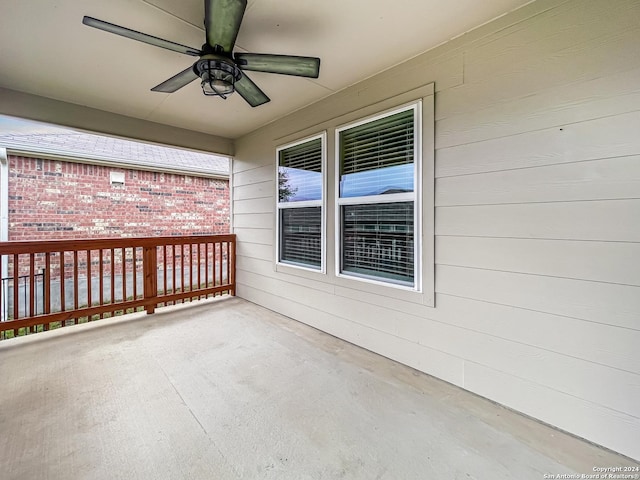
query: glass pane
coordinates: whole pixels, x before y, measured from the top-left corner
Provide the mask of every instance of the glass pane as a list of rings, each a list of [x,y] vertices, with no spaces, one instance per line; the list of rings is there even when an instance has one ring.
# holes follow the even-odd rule
[[[279,202],[288,202],[318,200],[322,200],[322,150],[321,139],[316,139],[280,151],[279,156],[278,179]]]
[[[290,202],[314,200],[322,200],[322,174],[319,172],[312,172],[304,170],[283,167],[279,167],[278,173],[279,193],[279,202]]]
[[[340,198],[348,197],[378,195],[414,191],[414,111],[411,109],[340,132]]]
[[[392,280],[403,284],[414,285],[414,202],[401,202],[397,203],[357,205],[342,205],[342,271],[385,280]]]
[[[321,234],[322,230],[321,207],[310,207],[308,208],[284,208],[280,210],[280,261],[285,262],[321,268]]]
[[[381,195],[386,194],[408,192],[414,191],[414,168],[413,164],[405,164],[358,172],[341,176],[340,187],[340,197],[344,198],[362,196]]]

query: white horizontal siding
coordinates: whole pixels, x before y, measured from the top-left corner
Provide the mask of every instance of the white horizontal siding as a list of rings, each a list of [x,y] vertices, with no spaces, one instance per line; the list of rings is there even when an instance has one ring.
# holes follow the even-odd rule
[[[325,281],[321,278],[314,279],[310,278],[301,278],[301,277],[276,271],[272,260],[264,260],[242,256],[239,256],[237,264],[237,269],[251,273],[261,275],[264,282],[269,282],[271,278],[278,279],[301,286],[331,294],[335,294],[335,288],[333,284]]]
[[[640,243],[554,240],[509,238],[438,236],[436,240],[436,263],[443,265],[478,268],[582,280],[640,286],[640,269],[637,264],[640,257]]]
[[[442,207],[437,210],[436,219],[436,235],[451,235],[575,240],[609,241],[640,242],[640,199],[623,200],[564,202],[540,203]]]
[[[251,258],[261,260],[266,260],[271,261],[273,258],[273,249],[271,245],[267,244],[261,244],[253,243],[245,241],[246,242],[238,242],[237,249],[237,255],[244,258]]]
[[[564,316],[448,295],[442,294],[437,297],[439,308],[432,313],[434,320],[442,321],[528,346],[592,362],[633,373],[640,372],[640,358],[633,347],[640,341],[640,331],[625,330],[602,324],[580,320]]]
[[[272,245],[273,241],[273,230],[268,229],[246,228],[236,228],[235,231],[238,241],[241,242],[255,243],[268,245]]]
[[[559,202],[590,200],[640,199],[640,154],[626,157],[611,158],[574,163],[566,163],[523,169],[450,177],[438,179],[436,187],[436,206],[479,205],[510,203]]]
[[[440,115],[453,115],[469,112],[469,102],[477,103],[481,109],[497,102],[502,102],[565,84],[574,84],[599,78],[604,68],[609,74],[620,73],[634,68],[634,51],[626,47],[631,43],[638,42],[640,35],[637,19],[630,19],[619,30],[611,31],[608,25],[598,20],[594,23],[609,30],[603,35],[600,28],[592,29],[588,39],[566,36],[561,37],[570,41],[564,47],[554,42],[551,37],[547,37],[544,47],[536,43],[528,44],[526,50],[537,52],[534,56],[528,56],[523,45],[513,47],[500,57],[496,56],[488,61],[482,49],[472,50],[467,53],[465,67],[465,85],[443,93],[440,106],[443,110]],[[612,7],[599,1],[599,5],[605,9]],[[612,50],[618,51],[619,55],[609,55]],[[566,68],[567,64],[575,66],[575,70]],[[633,22],[633,26],[629,26],[628,22]]]
[[[546,423],[557,426],[584,438],[606,438],[608,447],[616,451],[634,454],[640,429],[640,421],[637,417],[618,412],[581,398],[553,390],[544,385],[538,384],[518,376],[511,375],[468,361],[465,365],[465,387],[473,392],[511,407],[535,418],[544,419]],[[594,390],[600,388],[613,388],[593,376],[588,382]]]
[[[612,32],[607,24],[598,20],[594,22],[599,28],[590,29],[588,39],[563,35],[564,45],[553,42],[552,37],[545,37],[544,46],[537,42],[526,45],[500,46],[506,49],[500,56],[486,57],[487,49],[482,47],[470,50],[465,57],[465,84],[445,91],[438,97],[438,113],[437,120],[450,116],[458,115],[470,112],[474,108],[485,108],[495,104],[529,95],[565,84],[573,84],[599,78],[604,68],[609,74],[623,72],[634,68],[634,49],[626,48],[629,44],[640,42],[640,30],[637,19],[629,18],[626,27]],[[599,6],[605,10],[612,7],[598,0]],[[575,65],[576,69],[566,69],[568,63]],[[527,55],[526,51],[536,51],[535,56]],[[616,55],[611,55],[612,49],[620,53]],[[633,27],[629,27],[628,22],[634,22]],[[602,34],[602,28],[607,28],[606,32]]]
[[[566,124],[561,127],[546,128],[522,134],[437,150],[436,177],[443,177],[532,167],[627,156],[640,154],[640,144],[637,138],[637,126],[640,122],[640,110],[625,114],[575,123]]]
[[[271,164],[259,167],[239,172],[234,171],[233,180],[235,186],[253,185],[257,183],[262,183],[271,179],[275,179],[275,167]]]
[[[435,309],[416,304],[379,296],[356,290],[336,287],[335,291],[336,295],[355,299],[364,303],[460,327],[513,341],[519,343],[594,362],[635,373],[640,372],[640,357],[634,347],[640,340],[640,331],[620,328],[545,312],[445,294],[437,294]],[[578,336],[580,342],[567,342],[573,336]]]
[[[640,288],[635,286],[621,285],[508,272],[441,265],[436,267],[436,292],[442,293],[534,310],[547,313],[551,313],[604,324],[640,330],[638,312],[640,312]]]
[[[275,201],[275,192],[274,187],[275,183],[273,179],[265,181],[241,186],[239,185],[234,188],[233,197],[234,200],[240,200],[260,198],[265,199],[271,198],[274,203]]]
[[[640,68],[579,83],[548,88],[532,95],[506,102],[502,102],[463,114],[447,117],[437,122],[436,148],[443,148],[517,134],[545,128],[621,114],[636,111],[640,102]]]
[[[273,214],[268,213],[250,214],[238,214],[234,212],[234,223],[233,221],[234,228],[245,228],[268,229],[273,229]]]
[[[272,213],[275,209],[275,204],[272,198],[256,198],[252,199],[243,199],[234,201],[234,212],[238,214],[265,213]]]
[[[640,459],[640,348],[640,58],[640,3],[632,0],[605,2],[597,0],[541,0],[263,128],[237,141],[234,171],[234,224],[238,238],[238,295],[630,456]],[[333,133],[330,120],[435,81],[435,152],[436,307],[428,307],[416,294],[384,287],[368,291],[362,284],[334,276]],[[328,271],[325,275],[274,266],[275,145],[328,129]]]

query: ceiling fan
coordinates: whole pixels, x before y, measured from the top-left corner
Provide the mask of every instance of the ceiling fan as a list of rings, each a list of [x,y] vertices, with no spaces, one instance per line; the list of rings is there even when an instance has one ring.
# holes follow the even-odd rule
[[[204,26],[207,40],[199,50],[87,16],[83,17],[83,24],[145,43],[199,58],[193,65],[151,89],[156,92],[172,93],[200,77],[204,95],[218,96],[225,99],[236,90],[253,108],[270,101],[269,97],[248,77],[245,71],[254,71],[314,78],[318,78],[320,62],[320,58],[283,55],[232,52],[234,47],[247,4],[247,0],[204,0],[205,8]]]

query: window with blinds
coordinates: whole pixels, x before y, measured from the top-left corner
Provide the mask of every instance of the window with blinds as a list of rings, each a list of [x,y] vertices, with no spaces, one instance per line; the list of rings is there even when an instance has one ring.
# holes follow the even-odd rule
[[[323,238],[324,224],[322,208],[324,184],[323,177],[323,165],[325,136],[323,134],[312,138],[277,148],[278,210],[278,236],[277,259],[278,263],[317,270],[323,270]]]
[[[416,238],[418,185],[416,181],[418,153],[416,131],[419,103],[406,108],[337,130],[339,182],[337,203],[340,231],[338,266],[340,274],[407,286],[416,288],[416,263],[418,248]]]

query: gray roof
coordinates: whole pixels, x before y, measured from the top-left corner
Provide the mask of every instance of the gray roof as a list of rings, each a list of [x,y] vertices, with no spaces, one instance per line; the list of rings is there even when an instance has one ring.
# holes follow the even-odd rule
[[[116,164],[125,168],[138,168],[179,173],[190,173],[209,176],[229,176],[229,159],[225,157],[209,154],[93,134],[0,116],[0,147],[24,154],[41,154],[51,156],[58,156],[85,162]]]

